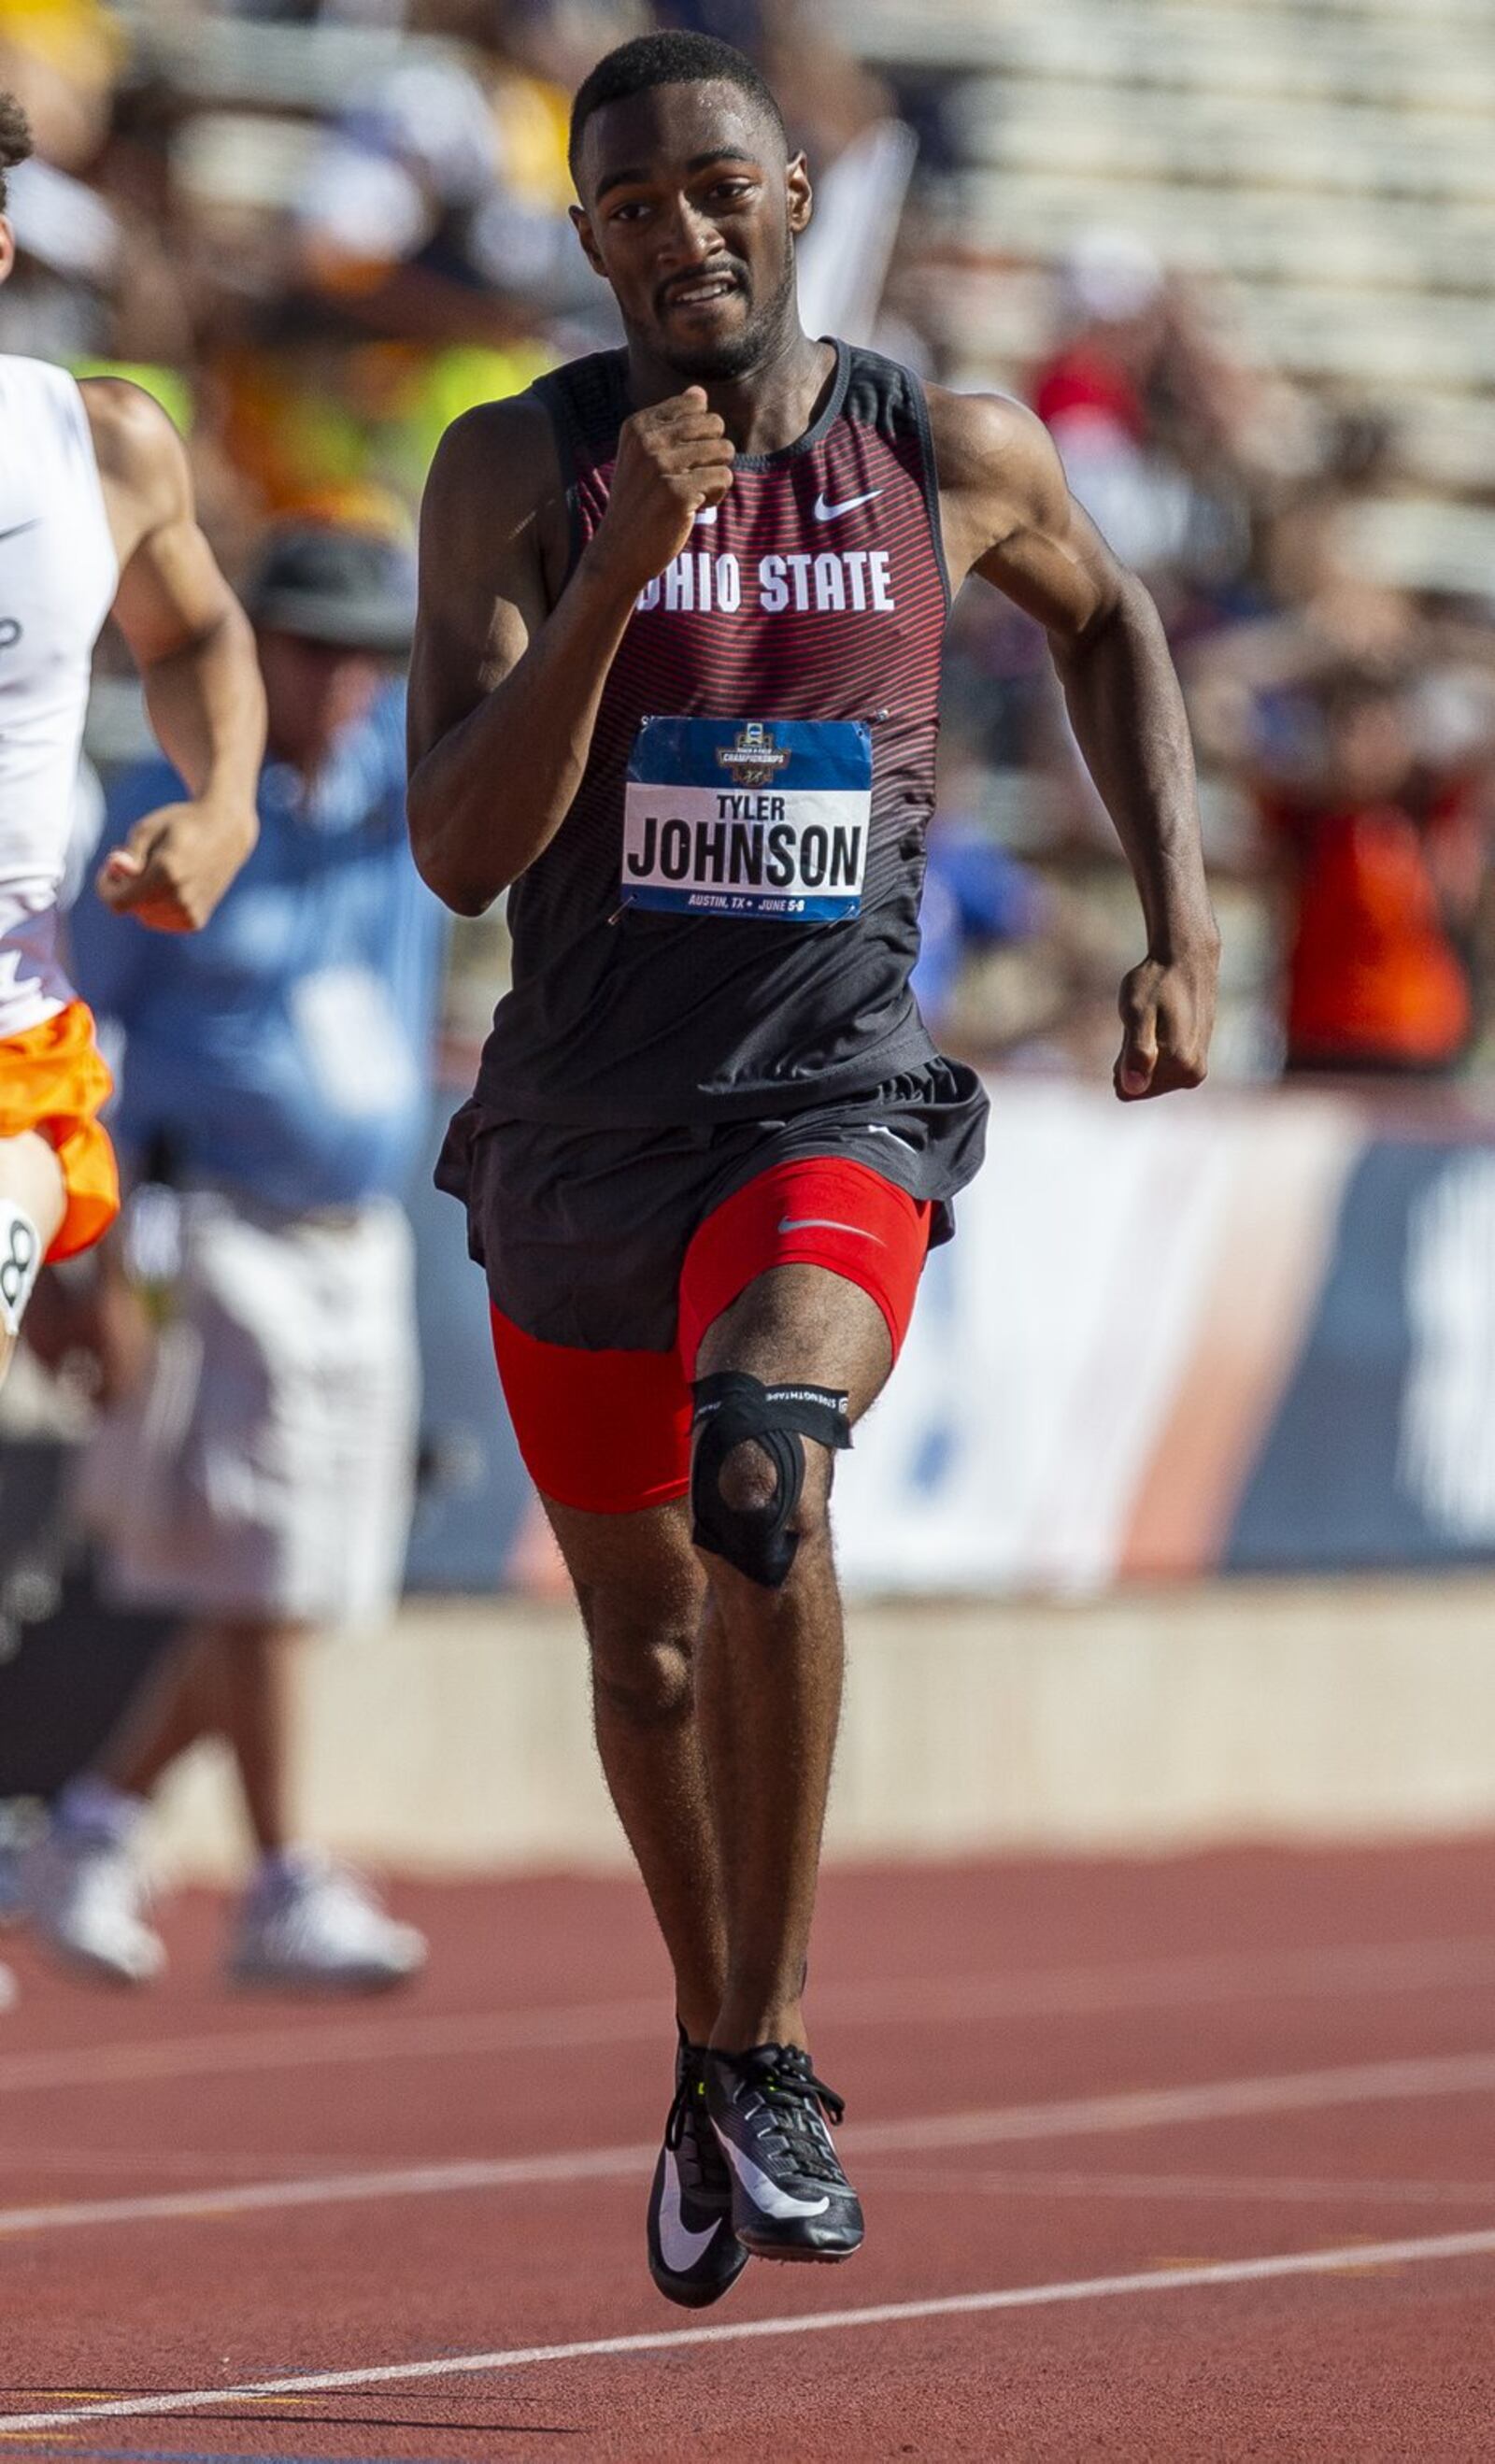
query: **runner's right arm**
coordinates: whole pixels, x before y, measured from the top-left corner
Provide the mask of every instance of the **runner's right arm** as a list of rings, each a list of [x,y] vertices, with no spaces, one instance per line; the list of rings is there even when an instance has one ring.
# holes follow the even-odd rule
[[[734,450],[700,387],[634,414],[624,424],[606,513],[552,607],[545,571],[543,525],[557,511],[555,451],[546,419],[531,400],[487,406],[454,423],[434,458],[422,510],[419,609],[410,672],[408,820],[414,861],[430,889],[458,913],[479,913],[539,857],[564,821],[584,771],[604,685],[641,590],[687,545],[696,512],[720,501],[731,483]]]

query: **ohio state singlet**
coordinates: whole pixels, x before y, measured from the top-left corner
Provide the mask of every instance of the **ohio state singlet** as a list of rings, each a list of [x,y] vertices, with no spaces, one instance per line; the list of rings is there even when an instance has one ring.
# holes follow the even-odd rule
[[[606,680],[583,780],[558,835],[509,893],[514,986],[499,1004],[478,1075],[477,1103],[494,1114],[571,1124],[661,1124],[769,1116],[876,1087],[934,1054],[909,987],[934,789],[941,642],[949,605],[927,409],[918,381],[891,361],[838,342],[829,394],[809,431],[776,454],[738,457],[724,503],[698,517],[689,547],[641,594]],[[574,564],[603,517],[627,401],[624,352],[572,362],[534,387],[554,424],[567,492]]]

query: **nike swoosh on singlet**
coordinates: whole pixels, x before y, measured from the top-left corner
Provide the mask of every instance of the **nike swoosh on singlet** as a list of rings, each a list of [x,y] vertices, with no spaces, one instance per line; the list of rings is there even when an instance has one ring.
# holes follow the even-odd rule
[[[687,2275],[714,2239],[719,2228],[715,2221],[701,2232],[687,2227],[683,2220],[677,2158],[671,2151],[667,2156],[658,2220],[660,2249],[666,2267],[677,2275]]]
[[[849,1225],[831,1219],[780,1219],[776,1229],[781,1235],[802,1228],[827,1228],[870,1240],[881,1245],[880,1237],[862,1227]]]
[[[38,517],[19,523],[0,532],[0,541],[12,538],[39,526],[42,518]]]
[[[831,521],[853,509],[872,501],[885,492],[879,488],[833,504],[827,504],[823,492],[818,495],[812,511],[814,519],[818,522]]]

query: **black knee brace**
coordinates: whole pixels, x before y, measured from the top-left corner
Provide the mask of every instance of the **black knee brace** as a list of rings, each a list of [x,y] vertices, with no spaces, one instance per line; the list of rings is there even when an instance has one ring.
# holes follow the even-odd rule
[[[691,1489],[694,1544],[723,1557],[750,1579],[767,1588],[780,1588],[789,1575],[799,1536],[788,1528],[802,1493],[805,1464],[803,1440],[807,1437],[835,1451],[851,1446],[846,1394],[808,1384],[765,1385],[746,1373],[726,1372],[695,1379]],[[721,1493],[719,1473],[727,1455],[744,1441],[758,1444],[776,1474],[775,1495],[763,1508],[731,1507]]]

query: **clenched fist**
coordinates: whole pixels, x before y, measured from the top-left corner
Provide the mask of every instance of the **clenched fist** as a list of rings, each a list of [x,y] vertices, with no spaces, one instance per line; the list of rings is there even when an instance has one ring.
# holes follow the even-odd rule
[[[731,486],[736,451],[720,416],[709,408],[705,389],[694,385],[680,395],[632,414],[623,426],[607,508],[586,553],[633,591],[643,590],[688,545],[696,514],[720,503]]]
[[[1198,1086],[1205,1077],[1216,1005],[1219,960],[1219,939],[1205,936],[1168,961],[1150,958],[1129,972],[1122,984],[1119,1004],[1124,1035],[1112,1076],[1115,1091],[1121,1101],[1135,1101]]]
[[[174,803],[147,815],[135,825],[124,844],[106,858],[96,883],[100,901],[116,912],[131,913],[143,924],[164,931],[190,933],[206,923],[255,844],[258,824],[252,811],[225,810],[205,802]]]

